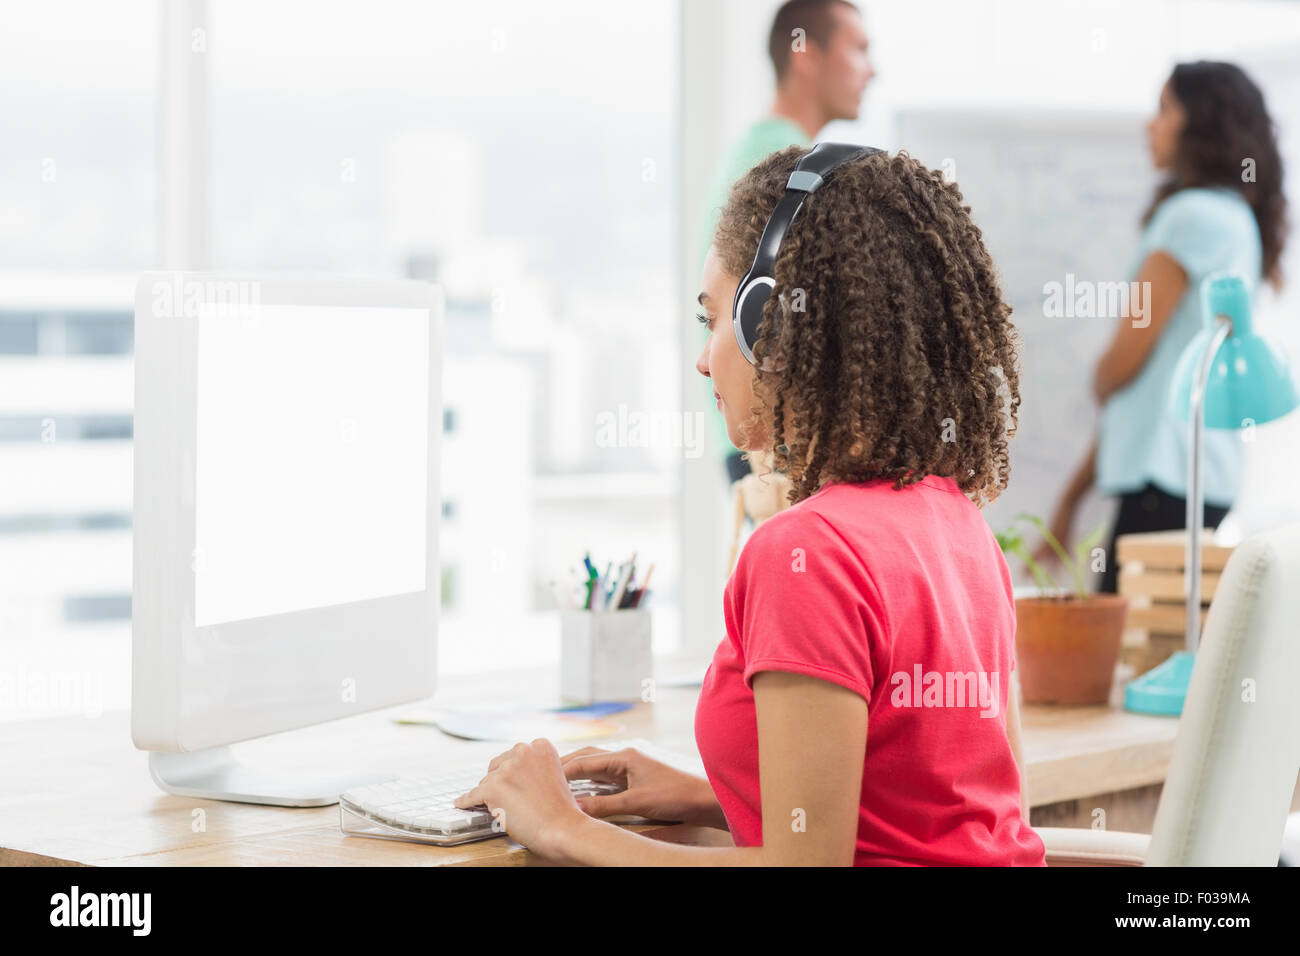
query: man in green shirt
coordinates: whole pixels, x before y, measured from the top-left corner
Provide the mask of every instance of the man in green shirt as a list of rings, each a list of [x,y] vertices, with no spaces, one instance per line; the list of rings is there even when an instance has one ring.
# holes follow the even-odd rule
[[[726,153],[712,178],[698,256],[701,270],[720,211],[734,182],[766,155],[793,145],[810,146],[818,133],[833,120],[857,118],[862,95],[874,72],[867,55],[868,41],[858,8],[847,0],[791,0],[778,8],[769,35],[768,51],[775,71],[776,91],[770,114],[754,123]],[[715,419],[730,478],[733,482],[749,473],[749,465],[731,444],[720,415]]]

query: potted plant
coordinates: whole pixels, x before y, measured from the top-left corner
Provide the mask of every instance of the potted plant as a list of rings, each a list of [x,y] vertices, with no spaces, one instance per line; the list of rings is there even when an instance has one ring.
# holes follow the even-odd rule
[[[1074,590],[1058,588],[1030,551],[1015,525],[996,535],[1003,552],[1021,558],[1038,586],[1039,594],[1016,598],[1017,631],[1016,636],[1017,669],[1025,702],[1076,705],[1106,704],[1109,700],[1116,665],[1119,658],[1128,602],[1124,596],[1089,592],[1085,572],[1091,552],[1104,533],[1104,524],[1076,544],[1076,554],[1070,556],[1040,518],[1022,513],[1012,521],[1030,520],[1073,576]]]

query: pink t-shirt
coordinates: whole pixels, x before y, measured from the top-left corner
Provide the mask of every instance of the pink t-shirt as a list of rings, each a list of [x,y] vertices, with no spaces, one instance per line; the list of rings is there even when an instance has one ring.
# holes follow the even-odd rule
[[[1009,679],[1014,666],[1015,611],[1010,574],[998,544],[977,506],[948,478],[929,476],[899,491],[888,481],[828,486],[761,525],[747,541],[724,595],[726,632],[707,672],[697,707],[695,730],[701,758],[737,846],[762,845],[761,791],[753,675],[766,669],[804,674],[846,687],[868,701],[868,727],[855,855],[855,865],[1045,865],[1045,846],[1021,812],[1019,774],[1004,725]]]

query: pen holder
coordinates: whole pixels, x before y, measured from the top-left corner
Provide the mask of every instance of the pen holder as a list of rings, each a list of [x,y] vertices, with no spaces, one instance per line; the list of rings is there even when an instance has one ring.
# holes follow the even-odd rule
[[[645,680],[652,677],[652,637],[649,610],[625,609],[613,611],[561,610],[561,697],[567,702],[586,704],[607,700],[640,701]]]

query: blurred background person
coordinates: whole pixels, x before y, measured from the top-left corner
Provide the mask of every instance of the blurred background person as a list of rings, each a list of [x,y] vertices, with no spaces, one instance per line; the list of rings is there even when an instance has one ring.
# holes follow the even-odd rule
[[[752,124],[727,151],[716,169],[710,185],[707,211],[699,239],[698,258],[702,265],[719,212],[733,183],[763,158],[790,145],[810,146],[820,131],[832,121],[857,119],[864,90],[875,73],[868,56],[868,39],[859,9],[847,0],[791,0],[778,8],[769,31],[768,52],[775,74],[776,90],[769,113]],[[724,448],[728,478],[733,483],[751,472],[749,464],[728,439],[724,428],[718,423],[719,446]]]
[[[1093,376],[1093,395],[1102,408],[1097,437],[1061,495],[1051,523],[1053,535],[1066,544],[1079,501],[1095,482],[1100,493],[1120,498],[1100,591],[1116,592],[1115,538],[1124,534],[1186,528],[1187,426],[1168,409],[1167,398],[1179,357],[1203,324],[1199,285],[1206,276],[1223,269],[1243,274],[1254,293],[1261,278],[1281,289],[1280,261],[1287,233],[1282,164],[1272,121],[1259,88],[1239,67],[1229,63],[1200,61],[1177,65],[1161,90],[1158,111],[1146,126],[1152,164],[1165,175],[1143,217],[1143,231],[1133,276],[1141,285],[1146,324],[1124,315]],[[1244,449],[1239,433],[1207,429],[1204,438],[1204,527],[1216,528],[1236,499],[1241,484]],[[1050,561],[1055,556],[1045,542],[1037,554]]]

